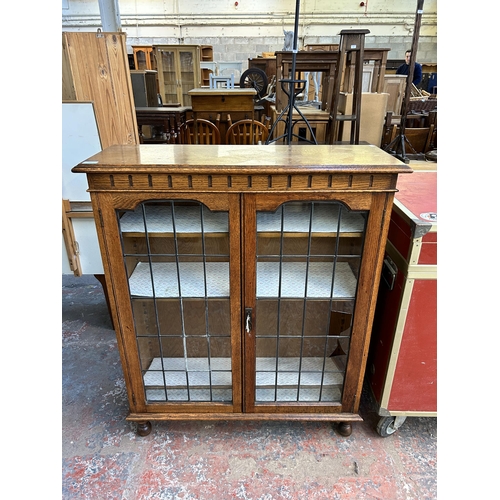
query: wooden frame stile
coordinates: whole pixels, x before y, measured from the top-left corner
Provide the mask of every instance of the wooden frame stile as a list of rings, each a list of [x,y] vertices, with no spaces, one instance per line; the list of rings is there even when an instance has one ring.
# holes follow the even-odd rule
[[[337,413],[345,432],[350,434],[350,421],[361,420],[355,415],[359,409],[359,396],[361,392],[370,338],[369,333],[372,325],[384,252],[381,242],[386,240],[390,219],[390,209],[387,213],[387,207],[391,205],[394,197],[394,193],[360,193],[356,195],[339,192],[334,194],[316,194],[314,200],[331,200],[340,201],[352,210],[371,210],[366,235],[365,247],[368,251],[363,257],[358,286],[356,308],[359,312],[355,315],[354,320],[351,347],[353,354],[349,358],[346,374],[346,380],[341,404],[322,403],[312,406],[306,403],[272,405],[264,403],[256,404],[254,400],[255,388],[255,340],[249,332],[245,336],[246,370],[244,378],[246,382],[245,403],[245,411],[257,415],[261,413],[276,413],[276,418],[294,419],[301,414],[311,420],[325,420],[325,410],[331,419],[331,413]],[[245,262],[244,291],[244,307],[255,311],[256,269],[254,256],[256,249],[256,213],[260,210],[273,210],[286,201],[302,201],[310,199],[310,194],[292,193],[284,194],[246,195],[244,201],[245,234],[244,255]],[[343,408],[350,408],[351,415],[342,411]],[[255,324],[255,317],[252,313],[252,323]]]
[[[365,248],[360,275],[358,282],[357,299],[357,306],[358,314],[355,315],[351,345],[351,352],[355,353],[356,359],[350,359],[347,369],[345,391],[347,396],[346,407],[351,407],[353,412],[357,412],[359,408],[360,398],[354,396],[361,394],[369,347],[371,327],[373,322],[384,252],[382,241],[386,241],[390,220],[390,209],[395,193],[378,193],[371,196],[370,216],[366,233]],[[351,386],[350,381],[355,381],[357,377],[357,386]],[[357,373],[360,377],[352,376]],[[363,311],[363,316],[358,312]],[[359,331],[359,335],[354,334]]]
[[[132,328],[134,324],[130,303],[124,300],[123,295],[128,288],[128,284],[123,273],[123,262],[118,262],[112,258],[113,252],[120,251],[120,236],[116,217],[111,216],[114,212],[113,207],[113,193],[96,193],[92,188],[92,184],[89,180],[89,188],[93,209],[95,215],[97,233],[101,252],[108,298],[119,351],[127,389],[130,411],[145,411],[144,405],[140,405],[138,395],[142,393],[142,388],[140,382],[141,374],[132,368],[138,365],[137,360],[131,360],[136,350],[135,342]]]
[[[231,263],[230,267],[231,335],[232,368],[233,386],[233,405],[212,403],[206,405],[181,403],[177,407],[158,403],[146,403],[139,359],[134,332],[129,325],[135,325],[131,306],[128,283],[123,272],[123,262],[113,259],[111,255],[121,251],[120,243],[121,239],[117,219],[109,215],[113,212],[112,208],[118,205],[124,209],[132,209],[148,197],[155,198],[150,192],[124,193],[117,195],[110,193],[97,193],[90,189],[94,209],[101,222],[97,229],[101,251],[106,257],[103,261],[106,277],[106,283],[113,315],[113,322],[116,326],[119,349],[125,376],[128,380],[127,387],[131,389],[128,394],[131,408],[127,419],[138,422],[144,433],[149,432],[150,424],[146,421],[155,420],[176,419],[180,420],[200,418],[201,414],[210,413],[210,419],[227,418],[228,413],[242,413],[242,397],[241,336],[239,328],[241,302],[240,251],[240,233],[234,230],[230,235],[230,247]],[[238,194],[220,193],[216,195],[211,193],[199,193],[195,195],[191,192],[170,194],[170,198],[177,200],[198,200],[212,210],[227,210],[230,215],[230,227],[238,227],[240,223],[240,199]]]
[[[254,250],[257,244],[256,240],[257,236],[257,224],[256,220],[257,200],[255,194],[249,194],[242,199],[242,216],[245,220],[245,231],[242,235],[242,248],[241,250],[243,262],[242,271],[242,282],[243,280],[242,292],[241,323],[246,331],[242,334],[244,350],[246,354],[244,366],[244,398],[243,407],[245,412],[250,414],[255,412],[254,408],[256,357],[256,350],[253,328],[248,331],[245,324],[245,316],[249,315],[250,322],[250,326],[256,324],[256,319],[255,315],[256,307],[256,266]]]

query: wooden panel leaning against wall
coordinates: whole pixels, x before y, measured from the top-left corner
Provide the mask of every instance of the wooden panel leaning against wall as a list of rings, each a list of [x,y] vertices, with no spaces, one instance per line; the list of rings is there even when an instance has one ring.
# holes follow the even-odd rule
[[[85,101],[93,101],[99,133],[103,149],[112,145],[139,144],[138,131],[126,45],[126,33],[80,32],[62,32],[62,100]]]

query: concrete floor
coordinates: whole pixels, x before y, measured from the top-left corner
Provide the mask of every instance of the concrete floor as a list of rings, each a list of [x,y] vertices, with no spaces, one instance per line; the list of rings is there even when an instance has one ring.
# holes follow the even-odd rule
[[[135,424],[126,421],[128,404],[116,340],[100,283],[92,276],[75,277],[63,276],[62,305],[62,499],[119,499],[276,500],[280,499],[399,500],[429,500],[437,498],[437,418],[408,418],[401,428],[390,437],[382,438],[374,430],[379,419],[367,394],[363,394],[360,412],[365,421],[353,423],[353,434],[347,438],[339,436],[334,424],[322,422],[214,422],[198,421],[153,423],[152,434],[140,438],[135,431]]]

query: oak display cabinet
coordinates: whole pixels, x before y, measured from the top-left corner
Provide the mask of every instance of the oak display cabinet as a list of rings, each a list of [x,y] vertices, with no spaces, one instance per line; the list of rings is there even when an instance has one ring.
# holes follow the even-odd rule
[[[381,267],[398,174],[411,172],[411,168],[373,145],[276,145],[256,146],[143,145],[110,147],[73,168],[74,173],[86,173],[95,216],[109,299],[128,393],[130,411],[127,419],[138,423],[138,435],[148,435],[152,421],[194,419],[326,420],[339,423],[339,434],[350,436],[353,422],[361,420],[358,410]]]

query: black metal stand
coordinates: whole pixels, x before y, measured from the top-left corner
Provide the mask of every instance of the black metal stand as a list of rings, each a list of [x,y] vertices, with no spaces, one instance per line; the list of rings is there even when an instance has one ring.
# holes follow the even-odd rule
[[[305,117],[295,104],[295,97],[304,90],[305,86],[306,80],[295,80],[296,64],[297,44],[298,22],[299,16],[300,0],[296,0],[294,35],[293,41],[291,79],[284,79],[280,81],[283,90],[288,97],[289,101],[272,126],[266,144],[270,144],[278,141],[282,139],[286,139],[285,143],[290,145],[294,136],[302,140],[313,144],[317,144],[315,135],[309,123]],[[293,110],[295,109],[302,119],[306,124],[311,135],[311,140],[299,137],[297,134],[293,134]],[[285,122],[285,134],[273,139],[274,130],[279,122]],[[286,84],[290,87],[288,92],[284,89]],[[304,87],[297,88],[296,84],[303,84]],[[286,120],[282,119],[286,113]],[[296,120],[296,123],[301,120]]]
[[[401,112],[400,133],[383,149],[387,152],[391,154],[405,163],[409,163],[409,158],[406,154],[405,144],[408,144],[413,151],[416,152],[405,135],[407,110],[412,86],[417,50],[421,20],[423,12],[423,6],[424,0],[417,0],[417,8],[412,42],[409,73],[407,79],[404,99],[402,105]]]

